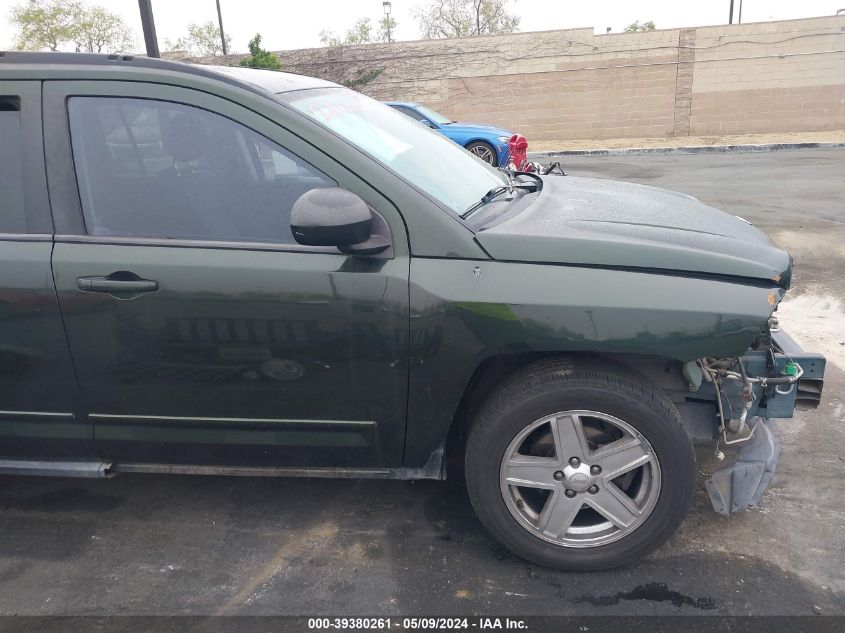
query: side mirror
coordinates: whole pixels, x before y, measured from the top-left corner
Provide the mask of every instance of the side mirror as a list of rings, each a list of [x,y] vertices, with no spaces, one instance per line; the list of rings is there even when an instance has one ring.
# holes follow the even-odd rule
[[[365,201],[352,192],[338,187],[312,189],[298,198],[292,208],[290,222],[293,237],[299,244],[311,246],[335,246],[342,252],[350,254],[367,255],[378,253],[388,248],[391,244],[385,236],[377,234],[373,235],[374,214]]]

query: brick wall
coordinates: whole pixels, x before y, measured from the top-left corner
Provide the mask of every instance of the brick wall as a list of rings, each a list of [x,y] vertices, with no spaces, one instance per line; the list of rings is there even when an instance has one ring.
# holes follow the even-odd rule
[[[647,137],[834,130],[845,129],[845,15],[799,20],[652,31],[647,33],[596,34],[589,28],[449,40],[436,40],[284,51],[278,53],[286,70],[338,80],[350,80],[369,70],[381,69],[379,76],[361,89],[375,98],[421,102],[454,118],[501,125],[537,140],[580,138]]]

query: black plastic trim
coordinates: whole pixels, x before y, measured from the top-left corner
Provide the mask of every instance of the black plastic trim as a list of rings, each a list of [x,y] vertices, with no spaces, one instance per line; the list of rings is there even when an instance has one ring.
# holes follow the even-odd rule
[[[90,66],[98,67],[111,66],[127,66],[134,68],[168,71],[197,76],[223,82],[272,99],[275,94],[249,82],[240,80],[228,75],[204,68],[200,65],[151,58],[143,56],[107,54],[48,52],[8,51],[0,51],[0,64],[8,64],[59,65],[79,67]]]
[[[52,234],[46,233],[0,233],[0,241],[25,242],[50,242],[53,238]]]

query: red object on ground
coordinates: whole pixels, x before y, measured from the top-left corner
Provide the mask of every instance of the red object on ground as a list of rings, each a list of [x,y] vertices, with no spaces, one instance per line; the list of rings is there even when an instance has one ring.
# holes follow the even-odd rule
[[[528,144],[526,138],[520,134],[513,134],[508,141],[509,157],[509,161],[515,171],[525,171],[529,163],[527,159],[527,152]]]

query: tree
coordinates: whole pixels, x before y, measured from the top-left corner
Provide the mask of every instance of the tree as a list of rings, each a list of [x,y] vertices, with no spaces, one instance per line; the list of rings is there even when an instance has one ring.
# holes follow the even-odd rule
[[[393,35],[397,27],[397,21],[390,15],[384,15],[379,21],[379,25],[377,37],[378,41],[389,43],[393,41]]]
[[[334,31],[328,30],[322,30],[319,35],[321,42],[327,46],[331,46],[354,45],[368,43],[372,42],[372,27],[370,18],[365,17],[357,20],[351,29],[347,31],[345,36],[342,40]]]
[[[320,32],[320,38],[322,43],[332,48],[337,48],[335,58],[329,66],[330,70],[327,75],[330,80],[356,90],[373,81],[384,72],[382,68],[364,69],[343,59],[343,47],[349,45],[355,45],[373,42],[372,26],[370,18],[365,17],[357,20],[351,29],[347,31],[343,39],[332,31],[324,30]],[[391,19],[388,15],[379,22],[379,32],[377,36],[380,41],[387,41],[387,20]],[[390,29],[395,28],[396,23],[394,19],[390,23]]]
[[[450,38],[512,33],[518,29],[520,18],[509,13],[507,7],[508,0],[433,0],[426,6],[415,9],[414,16],[419,25],[423,38]]]
[[[656,27],[653,21],[649,21],[641,23],[637,20],[627,26],[624,30],[626,32],[641,32],[654,31]]]
[[[55,51],[66,45],[73,45],[77,52],[107,52],[112,53],[129,51],[134,45],[134,38],[130,30],[119,16],[99,6],[88,6],[77,0],[29,0],[25,3],[12,8],[11,20],[19,30],[15,46],[20,49],[39,50],[47,49]]]
[[[372,41],[372,28],[370,18],[365,17],[357,20],[351,29],[347,31],[344,44],[359,44],[368,43]]]
[[[261,38],[260,34],[256,34],[254,38],[249,42],[248,47],[250,54],[249,56],[240,60],[239,65],[254,68],[261,68],[273,70],[280,70],[282,67],[280,60],[275,54],[260,47]]]
[[[131,50],[135,43],[133,35],[119,16],[99,6],[95,6],[83,11],[78,22],[75,26],[73,38],[75,42],[77,52],[104,53],[102,52],[113,53]]]
[[[377,42],[393,42],[393,34],[397,26],[397,21],[389,15],[385,15],[378,22],[378,30],[374,37],[371,19],[367,17],[359,18],[352,27],[348,30],[343,38],[339,37],[333,30],[323,30],[319,32],[320,41],[327,46],[336,46],[353,45]]]
[[[201,24],[189,24],[187,35],[179,38],[174,42],[166,40],[165,45],[168,51],[185,51],[197,57],[215,57],[223,54],[223,49],[219,26],[212,21]],[[226,38],[227,50],[231,50],[231,38],[227,34]]]
[[[61,45],[72,39],[75,20],[82,10],[81,4],[72,0],[30,0],[26,3],[12,8],[11,15],[11,22],[16,25],[19,31],[15,44],[16,49],[39,50],[48,49],[52,51],[58,50]]]

